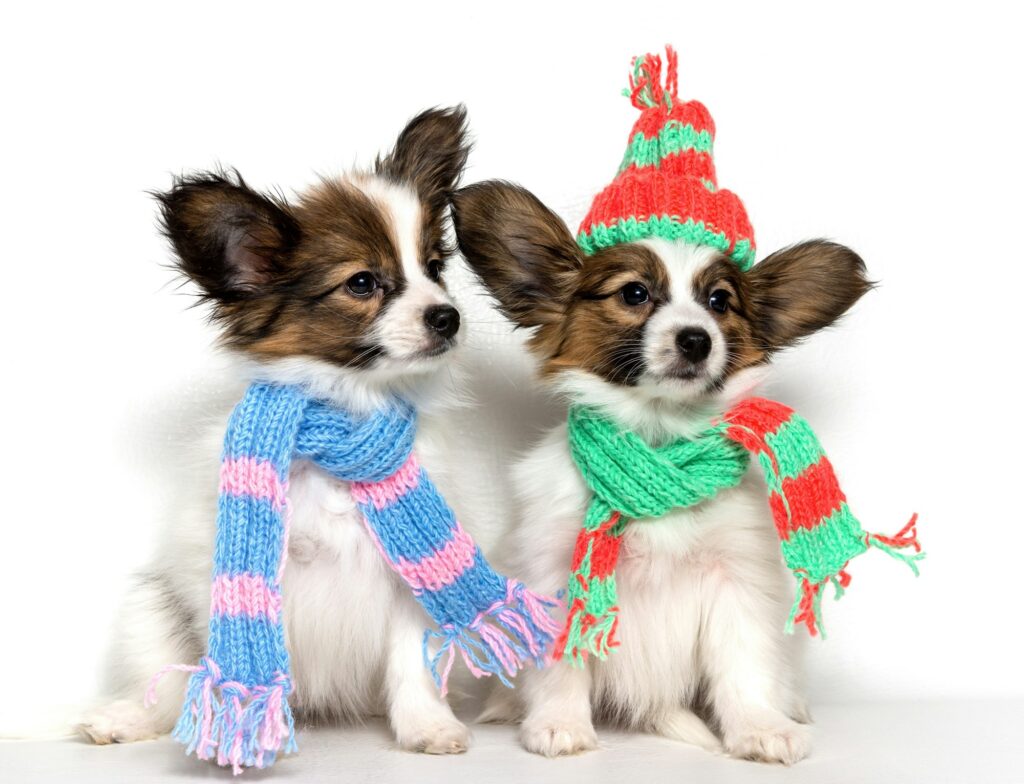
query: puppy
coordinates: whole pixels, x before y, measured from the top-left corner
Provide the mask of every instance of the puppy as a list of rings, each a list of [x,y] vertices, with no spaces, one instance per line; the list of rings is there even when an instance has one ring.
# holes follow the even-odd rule
[[[597,407],[653,444],[702,432],[713,418],[753,390],[774,353],[835,322],[870,288],[861,258],[843,246],[818,239],[778,251],[745,273],[716,249],[654,237],[603,248],[586,257],[562,221],[527,191],[509,183],[490,181],[465,188],[453,199],[456,233],[463,254],[513,323],[534,330],[528,344],[546,381],[572,401]],[[491,719],[522,718],[521,739],[528,750],[551,757],[595,748],[594,716],[745,758],[792,764],[809,753],[809,733],[792,650],[783,630],[795,586],[784,568],[762,480],[748,476],[740,485],[698,505],[627,526],[617,571],[620,646],[605,662],[592,657],[583,670],[558,661],[545,671],[527,673],[518,692],[498,694],[484,714]],[[516,572],[545,593],[563,589],[590,494],[571,457],[565,424],[552,429],[515,469],[522,514],[510,546]]]
[[[173,247],[179,269],[199,287],[227,348],[243,357],[252,377],[305,386],[311,395],[356,411],[371,411],[395,392],[419,401],[429,394],[439,370],[448,376],[448,361],[460,338],[460,315],[444,286],[447,205],[468,156],[465,111],[460,108],[424,111],[405,127],[392,151],[369,170],[321,181],[291,203],[253,191],[237,176],[215,173],[179,178],[168,192],[159,195],[163,225]],[[292,516],[288,566],[283,578],[284,614],[294,677],[293,705],[301,719],[357,717],[385,713],[401,748],[432,753],[457,753],[467,749],[468,733],[439,694],[424,664],[421,645],[428,618],[396,573],[384,564],[345,484],[307,462],[294,465],[289,480]],[[141,575],[122,612],[112,659],[112,699],[86,717],[79,730],[96,743],[136,741],[171,731],[184,694],[185,676],[171,673],[159,684],[157,706],[146,711],[141,703],[149,680],[164,664],[197,662],[206,646],[222,420],[205,445],[203,476],[181,493],[192,500],[165,533],[157,558]],[[428,416],[422,416],[415,450],[443,489],[445,472],[436,463],[440,444]]]

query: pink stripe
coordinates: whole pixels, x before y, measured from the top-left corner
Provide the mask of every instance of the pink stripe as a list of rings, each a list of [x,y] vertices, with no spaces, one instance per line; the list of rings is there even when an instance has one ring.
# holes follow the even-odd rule
[[[435,591],[454,582],[465,570],[474,564],[476,555],[476,544],[456,521],[453,538],[439,551],[416,562],[411,562],[402,557],[394,567],[414,590],[425,590]]]
[[[262,576],[244,573],[233,577],[228,575],[217,575],[213,582],[211,606],[211,616],[232,616],[245,615],[251,618],[265,616],[272,622],[277,623],[282,607],[282,597],[277,589],[268,585]]]
[[[351,494],[357,504],[365,505],[371,503],[378,510],[392,504],[404,495],[418,486],[421,472],[418,462],[414,454],[410,453],[408,458],[401,468],[385,480],[378,482],[353,482],[350,488]]]
[[[282,482],[275,467],[268,461],[245,457],[225,460],[222,464],[220,474],[220,492],[237,496],[249,496],[259,499],[269,499],[276,510],[280,511],[286,502],[287,482]]]

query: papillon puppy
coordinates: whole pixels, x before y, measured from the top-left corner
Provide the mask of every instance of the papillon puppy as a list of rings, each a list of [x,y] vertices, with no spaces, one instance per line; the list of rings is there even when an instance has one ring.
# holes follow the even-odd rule
[[[492,181],[467,187],[455,195],[453,211],[460,250],[513,323],[533,330],[528,345],[548,383],[571,401],[597,407],[652,444],[701,433],[714,418],[754,390],[774,353],[837,321],[870,287],[862,260],[846,247],[819,239],[777,251],[745,273],[715,249],[657,238],[621,244],[585,256],[562,220],[526,190],[506,182]],[[739,757],[790,764],[809,752],[808,713],[800,693],[795,651],[783,631],[794,590],[792,576],[785,570],[762,479],[749,475],[740,485],[698,505],[627,526],[617,571],[620,646],[604,661],[591,657],[582,670],[560,660],[543,671],[525,673],[517,692],[496,692],[482,718],[521,721],[521,740],[528,750],[551,757],[596,748],[595,719],[602,718]],[[565,424],[552,429],[514,470],[521,507],[509,548],[515,573],[547,594],[564,589],[590,494],[572,459]]]
[[[179,178],[159,199],[163,224],[181,272],[197,285],[227,348],[244,358],[249,378],[303,385],[311,395],[356,412],[369,412],[397,393],[421,404],[448,375],[449,359],[460,338],[460,315],[444,285],[443,272],[450,251],[446,225],[449,201],[469,155],[464,108],[424,111],[404,128],[393,150],[368,170],[322,180],[291,202],[252,191],[238,175],[208,173]],[[423,630],[430,620],[396,573],[384,563],[345,484],[309,463],[297,462],[290,473],[291,535],[282,593],[294,682],[293,705],[301,721],[386,715],[401,748],[432,753],[458,753],[467,749],[468,731],[441,697],[422,659]],[[140,576],[122,612],[111,661],[111,700],[87,715],[78,729],[96,743],[129,742],[170,732],[183,699],[186,675],[172,672],[159,685],[155,708],[142,707],[148,681],[164,664],[197,662],[206,647],[220,452],[227,410],[203,447],[203,469],[194,483],[179,493],[190,501],[166,530],[156,559]],[[446,487],[444,466],[437,463],[440,436],[423,406],[415,450],[442,490]]]

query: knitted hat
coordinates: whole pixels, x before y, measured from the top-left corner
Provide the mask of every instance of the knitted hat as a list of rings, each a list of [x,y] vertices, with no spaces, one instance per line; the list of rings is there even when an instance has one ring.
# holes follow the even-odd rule
[[[718,189],[712,154],[715,126],[706,106],[696,101],[680,102],[677,93],[677,55],[671,47],[666,47],[667,71],[664,87],[661,82],[661,58],[653,53],[634,58],[629,90],[623,90],[642,113],[632,129],[626,153],[615,179],[595,198],[581,226],[576,240],[587,255],[601,248],[651,237],[678,240],[716,248],[730,257],[744,272],[753,264],[755,253],[754,234],[741,200],[732,191]]]

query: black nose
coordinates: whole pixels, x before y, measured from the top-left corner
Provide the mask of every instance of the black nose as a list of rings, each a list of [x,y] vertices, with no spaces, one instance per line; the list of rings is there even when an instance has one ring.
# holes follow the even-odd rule
[[[710,353],[712,344],[711,339],[707,331],[701,328],[687,328],[680,331],[676,337],[676,344],[683,357],[693,363],[699,363],[706,359]]]
[[[424,313],[424,320],[428,327],[446,339],[450,339],[458,332],[460,325],[460,315],[457,309],[448,305],[436,305],[426,309]]]

